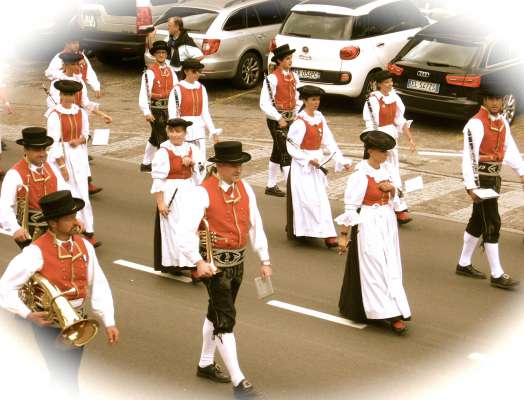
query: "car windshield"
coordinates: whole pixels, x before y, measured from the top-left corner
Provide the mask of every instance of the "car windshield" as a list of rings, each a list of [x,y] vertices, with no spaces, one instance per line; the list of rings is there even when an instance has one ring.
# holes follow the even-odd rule
[[[281,30],[281,35],[296,36],[318,39],[341,40],[346,40],[350,39],[353,18],[350,16],[311,12],[291,12]]]
[[[184,26],[185,29],[191,32],[202,33],[206,33],[210,26],[218,15],[217,12],[210,10],[186,7],[173,7],[166,12],[155,22],[155,26],[160,29],[167,29],[167,22],[170,17],[177,16],[182,17]]]
[[[434,66],[465,68],[470,66],[480,47],[476,45],[471,45],[464,43],[454,43],[442,41],[423,39],[408,51],[402,58],[403,61],[407,61]]]

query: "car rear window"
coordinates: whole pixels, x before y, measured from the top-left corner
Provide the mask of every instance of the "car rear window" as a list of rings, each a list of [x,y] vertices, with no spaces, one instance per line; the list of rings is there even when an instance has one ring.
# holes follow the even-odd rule
[[[173,7],[161,16],[155,23],[156,26],[161,29],[167,29],[167,22],[170,17],[179,16],[183,19],[184,28],[190,32],[201,33],[205,33],[218,15],[218,13],[212,10],[184,7]]]
[[[475,57],[480,50],[480,46],[463,43],[436,40],[422,39],[409,50],[402,58],[402,60],[434,66],[452,67],[463,68],[470,66]]]
[[[281,29],[281,35],[305,37],[317,39],[340,40],[350,40],[353,17],[349,16],[312,12],[304,12],[292,11]]]

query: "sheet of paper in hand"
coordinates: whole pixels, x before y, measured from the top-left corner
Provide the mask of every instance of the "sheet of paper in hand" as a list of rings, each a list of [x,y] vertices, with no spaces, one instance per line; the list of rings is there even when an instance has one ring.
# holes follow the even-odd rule
[[[497,198],[501,195],[492,189],[488,188],[479,188],[472,191],[476,195],[482,200]]]
[[[92,145],[96,146],[99,145],[108,145],[109,141],[110,131],[110,129],[105,128],[103,129],[95,129],[93,135],[92,141]]]
[[[274,292],[271,279],[270,277],[262,278],[263,277],[258,277],[254,279],[258,298],[261,299],[269,296],[273,294]]]
[[[423,180],[422,176],[417,176],[417,177],[407,180],[404,183],[405,189],[405,193],[409,193],[418,190],[422,190],[423,188]]]

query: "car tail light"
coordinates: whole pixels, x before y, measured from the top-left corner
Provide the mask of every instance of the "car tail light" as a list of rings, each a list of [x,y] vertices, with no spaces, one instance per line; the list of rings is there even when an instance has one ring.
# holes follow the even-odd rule
[[[273,52],[276,47],[277,47],[276,44],[276,38],[272,38],[269,45],[269,52]]]
[[[403,73],[404,69],[401,67],[395,64],[388,64],[387,66],[387,70],[392,74],[397,76],[401,76]]]
[[[349,47],[345,47],[340,50],[340,58],[343,60],[350,60],[356,58],[360,53],[360,48],[356,46],[347,46]]]
[[[136,30],[138,34],[145,33],[153,29],[153,24],[151,6],[151,0],[136,0]]]
[[[451,85],[454,85],[467,87],[476,88],[480,87],[481,79],[481,75],[446,75],[446,82]]]
[[[219,49],[220,44],[220,40],[218,39],[204,39],[202,45],[202,51],[204,56],[206,56],[217,53]]]

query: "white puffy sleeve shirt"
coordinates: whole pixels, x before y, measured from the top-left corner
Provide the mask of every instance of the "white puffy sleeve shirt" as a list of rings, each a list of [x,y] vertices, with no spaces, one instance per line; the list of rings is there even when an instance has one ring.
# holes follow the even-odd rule
[[[372,93],[368,100],[364,105],[363,112],[363,118],[366,125],[366,129],[376,129],[379,125],[379,118],[380,106],[379,99],[383,100],[385,104],[396,103],[396,112],[394,120],[394,124],[398,131],[401,132],[404,126],[407,121],[404,116],[405,110],[405,106],[398,94],[393,90],[385,97],[379,90]],[[371,113],[370,110],[370,105],[371,107]]]
[[[61,122],[57,112],[50,112],[47,121],[47,134],[53,138],[54,142],[49,150],[48,157],[48,163],[56,162],[56,159],[63,157],[63,148],[61,140],[62,136],[61,129]],[[54,108],[59,112],[65,114],[75,114],[78,112],[82,112],[82,136],[87,140],[89,136],[89,122],[87,112],[79,107],[74,103],[70,109],[66,109],[59,104],[59,105]]]
[[[278,83],[277,78],[275,74],[270,74],[263,80],[259,103],[260,108],[265,114],[267,119],[278,121],[282,117],[279,111],[274,107],[273,102],[274,97],[276,93]],[[301,107],[303,103],[299,98],[299,93],[300,92],[296,91],[296,100],[295,115]],[[291,73],[294,75],[296,81],[296,85],[297,89],[300,85],[300,81],[297,74],[293,72],[288,72],[284,71],[284,75]],[[268,88],[268,83],[269,81],[269,84],[273,98],[272,98]]]

